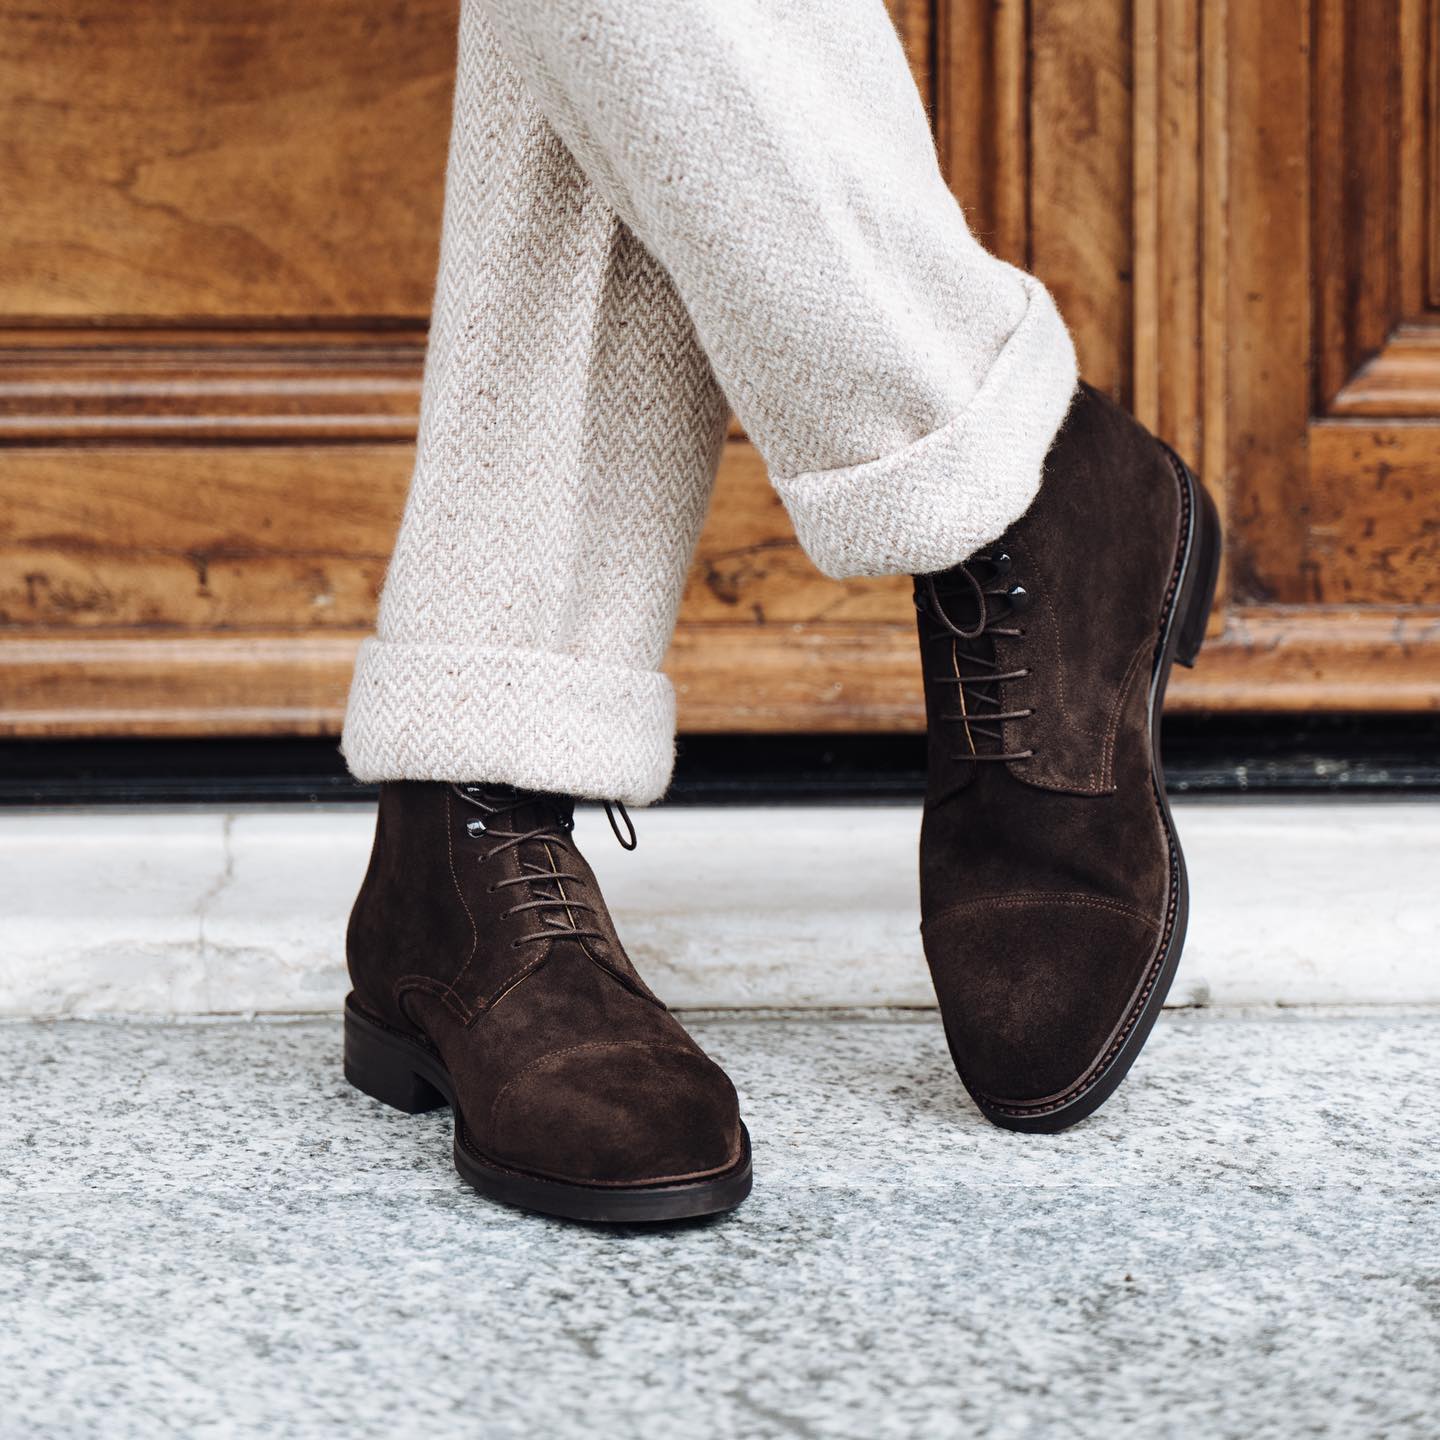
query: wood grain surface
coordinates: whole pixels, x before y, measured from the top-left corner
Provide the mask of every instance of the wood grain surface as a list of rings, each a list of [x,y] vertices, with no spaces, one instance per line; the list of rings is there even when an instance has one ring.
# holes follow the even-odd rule
[[[125,318],[167,323],[265,318],[425,317],[433,288],[454,50],[455,0],[304,0],[133,0],[47,0],[43,3],[0,3],[0,181],[6,232],[0,251],[0,317],[92,323]]]
[[[409,475],[437,241],[456,1],[68,0],[26,6],[0,6],[0,734],[328,734],[337,730],[354,646],[369,626]],[[890,0],[952,190],[986,244],[1045,278],[1062,302],[1089,377],[1122,399],[1197,466],[1218,503],[1229,543],[1203,664],[1171,688],[1175,708],[1260,711],[1432,709],[1440,699],[1440,0]],[[728,444],[669,662],[687,730],[910,730],[922,723],[908,580],[833,583],[809,566],[753,450],[737,432]]]

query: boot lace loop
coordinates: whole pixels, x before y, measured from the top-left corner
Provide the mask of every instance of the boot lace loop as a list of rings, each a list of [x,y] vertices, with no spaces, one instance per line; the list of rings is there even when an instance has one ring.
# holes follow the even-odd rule
[[[539,795],[517,795],[503,788],[472,784],[454,784],[451,789],[463,801],[482,812],[464,823],[466,831],[474,839],[485,838],[490,846],[478,857],[482,865],[513,849],[520,874],[493,882],[490,890],[518,889],[518,900],[502,913],[502,919],[526,913],[535,924],[512,941],[513,947],[558,938],[606,942],[610,937],[596,925],[597,905],[566,889],[566,881],[583,888],[586,877],[560,868],[551,845],[568,852],[575,819]],[[628,844],[621,832],[609,801],[604,807],[619,844],[631,851],[638,843],[633,822],[621,802],[615,802],[628,832]],[[524,825],[505,824],[506,819],[527,808],[539,813],[535,823]],[[539,847],[547,863],[540,863],[526,847]]]

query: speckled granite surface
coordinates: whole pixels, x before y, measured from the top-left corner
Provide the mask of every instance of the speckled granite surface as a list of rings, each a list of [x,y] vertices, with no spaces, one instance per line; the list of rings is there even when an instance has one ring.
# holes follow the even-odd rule
[[[1440,1014],[1168,1014],[1129,1083],[1097,1118],[1064,1137],[1016,1137],[986,1126],[958,1092],[935,1019],[710,1019],[694,1028],[738,1080],[755,1142],[757,1192],[733,1218],[661,1232],[600,1232],[505,1212],[476,1199],[451,1172],[445,1117],[403,1118],[348,1090],[339,1076],[337,1022],[0,1025],[0,1436],[678,1437],[1031,1437],[1134,1433],[1173,1437],[1434,1436],[1440,1432]]]

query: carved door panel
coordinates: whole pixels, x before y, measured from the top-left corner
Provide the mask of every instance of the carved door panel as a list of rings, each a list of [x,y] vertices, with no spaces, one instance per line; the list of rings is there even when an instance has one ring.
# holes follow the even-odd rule
[[[956,189],[997,248],[1049,281],[1076,333],[1085,369],[1196,463],[1223,510],[1227,547],[1220,597],[1201,667],[1175,676],[1172,707],[1242,710],[1410,710],[1440,707],[1440,182],[1439,9],[1431,0],[1003,0],[951,0],[938,20],[940,140]],[[1003,147],[976,147],[974,135],[1004,134]]]
[[[436,243],[453,52],[454,0],[385,5],[59,0],[42,7],[0,4],[0,195],[0,734],[334,734],[355,647],[369,625],[408,474]],[[1230,550],[1203,666],[1172,686],[1174,705],[1225,709],[1418,708],[1440,704],[1440,250],[1436,0],[893,0],[891,7],[933,112],[943,161],[979,232],[1000,252],[1037,270],[1058,293],[1092,379],[1112,389],[1197,463],[1222,506]],[[907,581],[827,582],[802,557],[752,448],[738,435],[730,442],[669,662],[688,730],[891,730],[922,723]]]
[[[0,196],[0,726],[8,734],[183,734],[331,732],[356,636],[369,624],[406,474],[434,262],[453,52],[453,0],[381,5],[80,0],[0,7]]]

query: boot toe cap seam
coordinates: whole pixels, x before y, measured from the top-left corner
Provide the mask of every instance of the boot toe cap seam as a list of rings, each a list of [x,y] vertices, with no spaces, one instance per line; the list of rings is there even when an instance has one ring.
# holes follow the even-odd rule
[[[1158,933],[1163,927],[1161,921],[1128,904],[1103,896],[1072,892],[1031,891],[1027,892],[1008,892],[972,898],[951,903],[936,911],[926,919],[923,929],[933,928],[936,923],[966,911],[978,909],[1027,909],[1047,905],[1063,908],[1085,908],[1109,912],[1131,919]]]

